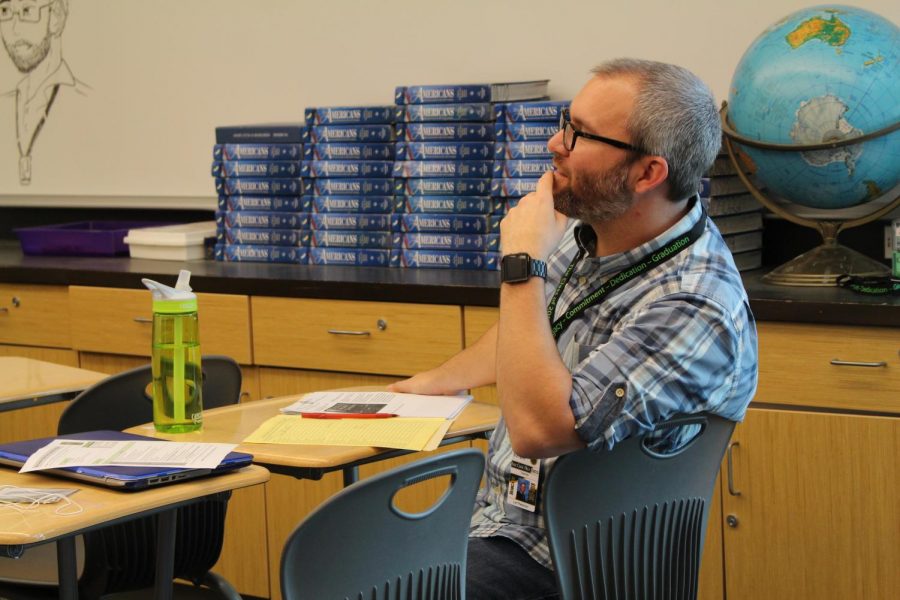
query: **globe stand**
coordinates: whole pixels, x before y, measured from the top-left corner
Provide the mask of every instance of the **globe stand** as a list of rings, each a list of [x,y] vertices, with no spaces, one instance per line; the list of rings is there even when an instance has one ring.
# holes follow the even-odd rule
[[[769,144],[745,138],[733,131],[727,122],[727,103],[724,101],[720,112],[725,146],[730,160],[740,179],[755,198],[772,212],[793,223],[818,230],[824,240],[822,244],[794,258],[763,276],[762,280],[772,284],[790,286],[836,286],[838,277],[845,274],[862,277],[881,277],[890,275],[890,269],[883,264],[837,242],[838,235],[841,231],[871,222],[889,213],[900,205],[900,196],[882,207],[860,218],[844,220],[831,220],[809,219],[795,215],[763,194],[747,175],[733,147],[732,141],[763,149],[796,152],[829,149],[858,143],[890,133],[900,128],[900,122],[863,136],[809,145]]]

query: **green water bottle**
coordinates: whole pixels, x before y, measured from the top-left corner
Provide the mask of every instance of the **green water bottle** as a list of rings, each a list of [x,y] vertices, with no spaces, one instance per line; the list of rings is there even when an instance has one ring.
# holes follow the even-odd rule
[[[175,288],[147,279],[141,281],[151,290],[153,297],[152,352],[152,392],[154,425],[157,431],[168,433],[181,433],[199,430],[202,426],[202,385],[201,358],[198,331],[198,310],[197,299],[189,287],[190,271],[181,270]]]

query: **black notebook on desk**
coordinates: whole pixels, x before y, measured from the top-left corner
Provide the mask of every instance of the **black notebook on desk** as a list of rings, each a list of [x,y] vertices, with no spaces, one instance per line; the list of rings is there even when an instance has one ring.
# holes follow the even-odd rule
[[[147,467],[101,466],[84,466],[42,470],[35,473],[56,476],[79,480],[120,490],[135,491],[194,478],[222,474],[252,464],[252,455],[239,452],[230,452],[215,469],[198,468]],[[150,437],[116,431],[92,431],[44,438],[0,444],[0,464],[20,469],[32,454],[55,439],[122,440],[160,441]]]

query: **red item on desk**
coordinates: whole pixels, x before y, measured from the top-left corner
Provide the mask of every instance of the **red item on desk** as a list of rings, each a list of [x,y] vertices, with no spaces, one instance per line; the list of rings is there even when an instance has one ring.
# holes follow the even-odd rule
[[[300,413],[302,417],[306,418],[321,419],[371,419],[390,418],[397,417],[397,414],[387,413],[332,413],[308,412],[306,413]]]

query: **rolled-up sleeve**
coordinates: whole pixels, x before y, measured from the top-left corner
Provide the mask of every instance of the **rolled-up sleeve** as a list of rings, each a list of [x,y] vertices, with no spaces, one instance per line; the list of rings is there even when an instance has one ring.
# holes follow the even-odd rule
[[[610,448],[618,442],[640,432],[652,430],[653,424],[679,413],[707,411],[728,413],[727,402],[732,393],[742,361],[740,355],[745,349],[741,339],[741,329],[732,315],[716,301],[701,295],[681,293],[665,296],[646,305],[614,331],[607,341],[593,349],[572,371],[573,383],[570,405],[576,420],[576,431],[585,443],[593,449]]]

